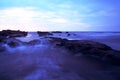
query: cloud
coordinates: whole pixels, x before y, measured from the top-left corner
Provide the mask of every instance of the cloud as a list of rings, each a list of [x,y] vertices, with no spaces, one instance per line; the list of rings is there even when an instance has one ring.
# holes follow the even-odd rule
[[[37,14],[33,11],[32,10],[34,9],[30,8],[12,8],[8,9],[0,10],[0,29],[13,29],[28,30],[32,30],[33,28],[34,27],[34,29],[38,29],[39,28],[35,27],[36,26],[38,25],[34,24],[34,22],[33,18],[38,16],[38,14]]]
[[[54,23],[67,23],[68,21],[66,19],[62,18],[57,18],[49,20]]]
[[[51,30],[49,31],[61,30],[59,31],[66,30],[76,30],[74,26],[76,26],[78,31],[78,27],[83,27],[83,28],[87,26],[88,28],[88,24],[82,22],[82,21],[74,19],[72,20],[68,17],[64,17],[66,14],[66,12],[62,12],[62,14],[59,14],[59,12],[55,11],[42,10],[32,7],[12,7],[14,8],[9,8],[0,10],[0,30],[7,29],[12,29],[19,30],[17,29],[28,31],[36,31],[40,30],[43,31],[47,31]]]

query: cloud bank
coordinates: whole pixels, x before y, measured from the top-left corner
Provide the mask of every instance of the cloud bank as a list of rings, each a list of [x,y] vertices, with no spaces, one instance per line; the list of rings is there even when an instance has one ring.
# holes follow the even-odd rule
[[[19,30],[17,29],[28,31],[69,31],[81,31],[106,30],[119,30],[117,26],[119,26],[120,25],[119,21],[120,21],[119,13],[120,15],[119,7],[119,3],[120,1],[112,1],[114,0],[109,1],[101,0],[102,1],[90,0],[92,1],[86,0],[45,0],[17,0],[13,1],[9,0],[1,0],[0,3],[0,30],[7,29],[12,29]]]
[[[11,7],[13,8],[9,8],[0,10],[0,30],[7,29],[12,29],[16,30],[21,29],[19,30],[33,31],[42,30],[40,31],[45,31],[64,30],[62,31],[67,30],[65,31],[70,30],[68,31],[72,30],[76,30],[77,29],[73,27],[89,27],[89,25],[80,21],[81,20],[74,19],[72,20],[63,16],[64,15],[67,13],[63,12],[60,13],[52,11],[41,10],[41,11],[36,8],[32,7]],[[73,13],[74,15],[74,12]],[[74,29],[71,29],[72,28]]]

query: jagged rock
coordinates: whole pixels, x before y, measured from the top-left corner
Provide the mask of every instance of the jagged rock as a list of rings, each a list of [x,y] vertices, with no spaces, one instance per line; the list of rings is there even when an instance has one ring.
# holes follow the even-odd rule
[[[41,32],[39,31],[37,32],[39,36],[45,36],[54,35],[52,33],[48,32]]]

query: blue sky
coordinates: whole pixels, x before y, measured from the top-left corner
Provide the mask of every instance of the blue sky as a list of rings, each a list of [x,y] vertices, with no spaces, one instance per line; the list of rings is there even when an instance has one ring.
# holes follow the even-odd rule
[[[11,29],[18,30],[18,29],[26,31],[36,31],[40,30],[41,31],[120,31],[120,15],[119,17],[120,11],[120,0],[78,0],[0,0],[0,30],[7,29]]]

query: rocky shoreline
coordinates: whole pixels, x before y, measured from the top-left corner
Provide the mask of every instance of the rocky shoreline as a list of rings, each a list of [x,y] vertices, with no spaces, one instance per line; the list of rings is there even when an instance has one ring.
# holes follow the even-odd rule
[[[5,52],[5,54],[9,54],[9,52],[8,47],[12,49],[14,49],[18,47],[25,46],[25,49],[24,49],[20,49],[23,50],[19,55],[19,51],[15,52],[12,52],[16,54],[10,54],[17,57],[15,57],[15,58],[21,56],[27,57],[31,55],[34,55],[30,57],[30,62],[32,62],[35,64],[37,62],[33,62],[33,58],[36,60],[37,59],[43,59],[41,56],[42,53],[42,56],[47,54],[48,55],[44,57],[50,57],[50,55],[53,55],[54,57],[53,59],[55,62],[54,58],[58,58],[60,57],[60,61],[65,58],[61,57],[62,56],[64,52],[68,55],[65,61],[62,62],[65,64],[59,64],[59,66],[61,66],[67,70],[67,69],[72,70],[76,72],[81,76],[81,75],[89,78],[88,79],[89,80],[102,80],[100,79],[107,80],[119,80],[119,72],[118,72],[120,65],[120,51],[112,49],[111,47],[102,43],[90,40],[70,40],[65,38],[55,37],[54,38],[53,33],[61,34],[63,32],[37,32],[40,38],[26,42],[25,42],[15,38],[18,37],[26,37],[28,33],[27,32],[17,31],[11,31],[7,30],[9,31],[4,31],[0,32],[0,53],[3,53],[0,55],[5,57],[1,57],[1,61],[2,61],[7,57],[14,61],[14,58],[9,56],[10,55],[4,55]],[[91,71],[86,71],[88,70],[86,65],[93,66],[90,68],[94,70],[94,65],[92,65],[93,64],[98,65],[109,66],[108,69],[108,71],[106,68],[105,70],[109,72],[108,74],[112,75],[113,78],[114,75],[116,79],[112,78],[114,79],[107,78],[110,77],[112,76],[105,77],[104,79],[104,76],[107,76],[105,71],[104,73],[103,70],[101,74],[100,75],[99,72],[97,72],[90,70]],[[48,50],[52,50],[54,51],[44,51],[48,53],[41,52],[45,50],[44,48],[46,45]],[[4,79],[6,77],[1,76],[2,74],[1,73],[3,72],[0,72],[1,75],[0,74],[0,79]],[[25,64],[29,64],[27,62],[24,64],[24,60],[20,65],[27,65]],[[24,50],[27,49],[29,53],[25,54]],[[92,59],[91,61],[92,58],[93,60],[92,64],[91,64],[88,62],[89,58],[91,63]],[[99,79],[95,76],[103,76]],[[14,76],[10,80],[14,79],[15,78],[18,76]],[[2,65],[7,65],[6,63],[2,62]],[[46,59],[44,60],[40,60],[40,62],[43,61],[43,62],[47,60]],[[17,59],[23,59],[25,58],[21,57]],[[33,48],[38,45],[37,49]],[[49,63],[43,63],[49,65],[48,67],[50,66]],[[5,70],[7,74],[8,73],[10,72]],[[31,65],[27,67],[34,66],[35,65]],[[80,80],[80,78],[76,79],[74,80]],[[31,46],[30,50],[26,48],[30,48],[29,47]],[[20,69],[21,74],[19,75],[20,77],[22,73]],[[15,64],[11,63],[9,64],[13,65]],[[83,68],[83,72],[80,70]],[[69,77],[65,78],[67,79],[71,78]],[[37,64],[36,64],[37,66],[41,63]],[[69,32],[65,33],[68,34],[69,34]],[[35,54],[30,54],[30,53],[34,53]],[[84,56],[86,58],[84,59],[83,56]],[[101,63],[96,63],[96,62],[100,62]],[[20,66],[18,65],[16,65],[14,66]],[[109,68],[112,69],[110,71]],[[25,79],[21,79],[19,80],[23,80]],[[86,79],[82,79],[82,80],[86,80]],[[114,65],[114,68],[110,68],[113,67]],[[11,75],[10,73],[8,76]],[[51,53],[52,52],[52,54],[48,54]],[[55,56],[58,55],[60,55],[59,56]],[[82,60],[82,61],[79,60],[83,59]],[[85,62],[84,64],[84,61],[85,59]],[[25,69],[26,71],[27,69],[27,68]],[[53,73],[56,74],[56,73],[57,72]],[[66,72],[62,73],[65,74],[65,73]],[[32,76],[31,80],[33,78]],[[20,56],[15,56],[18,55]],[[18,64],[20,63],[15,63]],[[69,79],[72,80],[74,79]],[[81,56],[82,54],[82,58]],[[70,58],[70,62],[69,60]],[[0,67],[2,67],[1,65]],[[97,66],[99,67],[101,66]],[[22,68],[24,69],[24,67]],[[80,67],[81,69],[79,69]],[[72,76],[74,76],[73,74]],[[8,80],[9,79],[5,79]],[[44,78],[43,80],[45,80]],[[60,80],[62,80],[61,78]],[[41,48],[43,49],[40,49]],[[33,49],[35,50],[32,50]],[[39,58],[40,57],[42,58]],[[62,66],[63,65],[65,66]],[[116,71],[113,71],[114,70]],[[91,77],[92,76],[94,77]]]
[[[0,31],[0,40],[4,39],[5,38],[20,37],[24,37],[27,36],[27,32],[21,31],[17,30],[19,31],[13,30],[2,30],[4,31]]]
[[[42,41],[46,40],[48,41],[48,45],[49,44],[52,46],[56,46],[58,48],[63,48],[68,51],[70,51],[68,52],[74,55],[79,54],[80,54],[89,56],[94,57],[101,59],[104,59],[105,61],[109,61],[114,64],[120,65],[120,51],[115,50],[108,46],[104,44],[98,42],[87,40],[71,40],[59,38],[53,37],[49,37],[47,36],[52,35],[52,33],[46,32],[38,32],[38,35],[41,36],[39,37],[44,36],[45,39],[39,40],[41,39],[37,40],[33,40],[28,42],[23,42],[19,40],[15,39],[15,37],[21,37],[25,36],[23,37],[27,36],[27,32],[15,31],[5,30],[7,31],[4,31],[0,32],[0,36],[2,37],[0,40],[3,40],[0,43],[0,52],[2,52],[8,49],[5,48],[5,46],[2,46],[5,44],[9,46],[15,48],[13,47],[17,47],[21,45],[34,45],[41,44]],[[63,33],[61,32],[54,32],[57,33]]]

